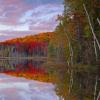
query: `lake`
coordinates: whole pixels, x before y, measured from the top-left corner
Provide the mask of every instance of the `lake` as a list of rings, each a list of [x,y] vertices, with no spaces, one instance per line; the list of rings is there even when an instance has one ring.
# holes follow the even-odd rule
[[[97,95],[99,92],[100,86],[100,80],[97,80],[96,82],[96,78],[99,77],[99,73],[100,75],[98,68],[94,69],[94,68],[90,70],[90,67],[84,66],[72,68],[67,66],[63,63],[53,63],[49,61],[48,62],[45,60],[35,60],[29,59],[31,60],[26,59],[24,60],[14,59],[10,60],[6,59],[0,59],[0,100],[93,100],[94,97],[98,97],[95,94],[95,89]],[[95,87],[95,83],[97,83],[96,88],[96,90]]]

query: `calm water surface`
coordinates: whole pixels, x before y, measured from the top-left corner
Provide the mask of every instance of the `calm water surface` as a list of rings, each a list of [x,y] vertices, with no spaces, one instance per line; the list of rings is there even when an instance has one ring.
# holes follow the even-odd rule
[[[47,61],[42,61],[24,60],[0,60],[0,100],[93,100],[93,98],[99,96],[94,94],[95,89],[96,77],[97,79],[96,94],[98,94],[100,89],[100,82],[99,78],[98,78],[100,74],[98,70],[99,69],[91,69],[90,71],[89,67],[74,68],[69,68],[63,64],[52,64],[45,62]]]

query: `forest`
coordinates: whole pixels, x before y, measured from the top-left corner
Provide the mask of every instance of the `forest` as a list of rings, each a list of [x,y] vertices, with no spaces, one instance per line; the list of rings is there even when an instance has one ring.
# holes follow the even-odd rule
[[[51,42],[51,56],[54,56],[56,48],[56,47],[59,48],[57,54],[60,56],[57,56],[60,61],[62,52],[65,52],[64,56],[65,60],[67,63],[65,68],[67,73],[68,73],[66,77],[68,77],[69,74],[69,78],[65,80],[68,82],[66,83],[67,85],[69,81],[68,90],[67,88],[68,92],[67,96],[65,96],[65,100],[98,100],[100,99],[100,55],[100,1],[98,0],[64,0],[64,11],[62,15],[58,15],[57,20],[59,23],[55,30],[55,37],[54,41]]]
[[[52,38],[54,33],[52,31],[51,33],[49,32],[47,33],[41,33],[37,35],[32,35],[34,36],[30,35],[32,36],[28,36],[21,38],[17,38],[5,41],[0,43],[0,56],[3,57],[27,57],[38,56],[42,56],[47,57],[48,52],[48,48],[49,42]]]

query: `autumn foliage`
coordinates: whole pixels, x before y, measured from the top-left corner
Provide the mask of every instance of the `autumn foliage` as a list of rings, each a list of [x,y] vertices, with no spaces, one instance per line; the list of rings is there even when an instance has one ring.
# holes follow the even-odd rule
[[[38,80],[44,82],[49,82],[53,81],[53,78],[48,75],[47,71],[43,68],[39,67],[41,66],[36,67],[38,66],[33,66],[33,64],[32,63],[28,63],[27,66],[23,64],[19,64],[15,66],[17,67],[12,71],[5,71],[2,73],[6,73],[5,74],[14,76],[19,77],[25,77],[23,78]]]
[[[42,33],[34,35],[28,36],[21,38],[17,38],[9,40],[2,42],[0,42],[1,55],[2,54],[6,57],[11,56],[13,57],[12,53],[13,55],[14,53],[14,57],[16,54],[16,56],[18,55],[27,57],[28,56],[47,56],[47,51],[49,42],[53,39],[54,35],[54,33],[52,32],[48,32],[46,33]],[[9,54],[10,52],[10,56]],[[22,53],[24,54],[21,54]]]
[[[41,33],[34,35],[30,35],[25,37],[12,39],[11,40],[7,40],[3,42],[0,43],[1,44],[15,44],[26,43],[39,42],[48,42],[53,39],[54,35],[54,33],[52,32],[48,32],[46,33]]]

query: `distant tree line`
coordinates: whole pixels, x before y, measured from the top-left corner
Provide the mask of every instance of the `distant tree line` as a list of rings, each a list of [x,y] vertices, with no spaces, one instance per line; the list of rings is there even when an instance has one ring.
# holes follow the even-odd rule
[[[0,57],[30,57],[39,56],[43,56],[47,57],[48,45],[48,43],[46,42],[29,42],[27,43],[14,43],[16,44],[9,43],[11,44],[4,43],[0,44]]]

